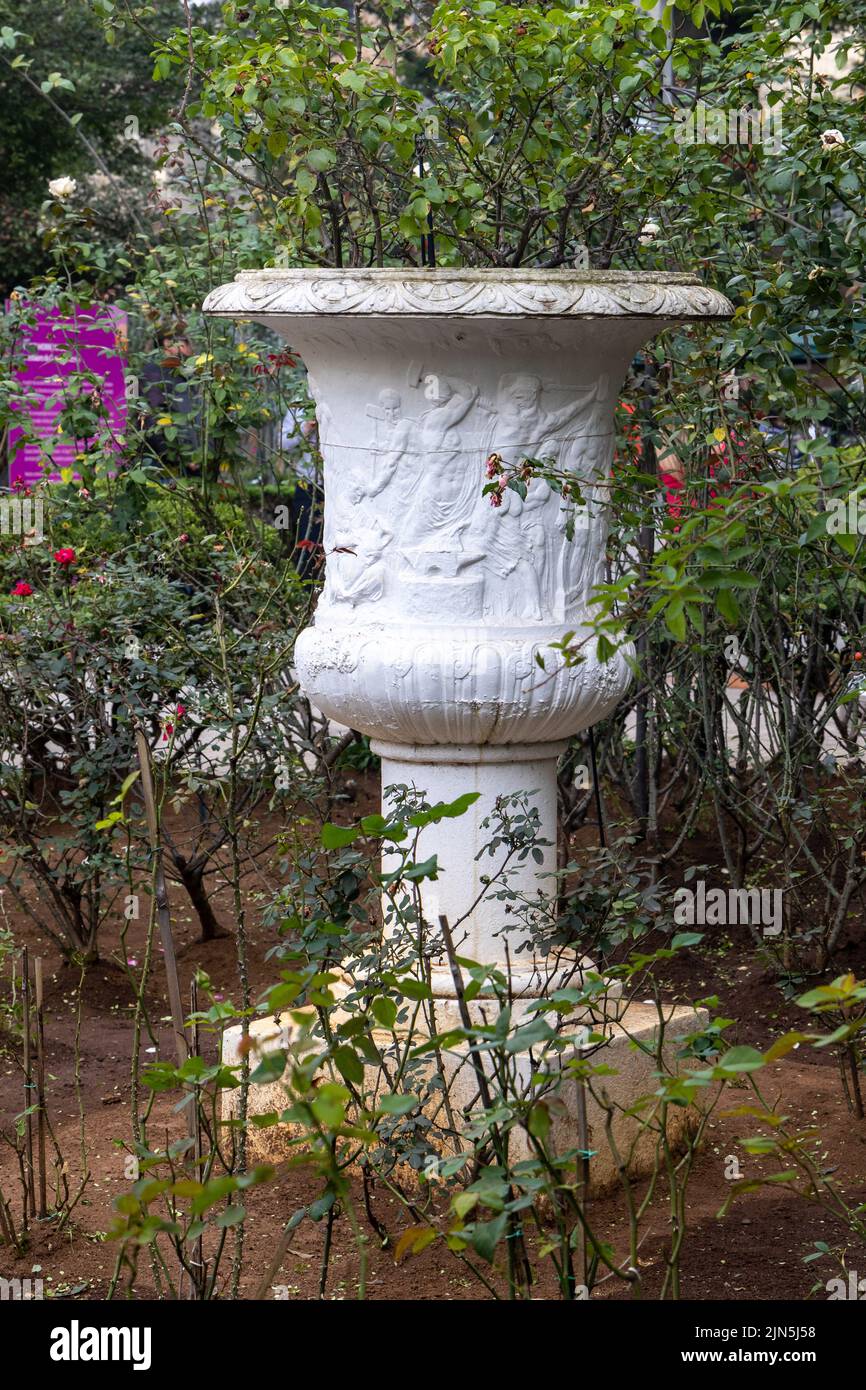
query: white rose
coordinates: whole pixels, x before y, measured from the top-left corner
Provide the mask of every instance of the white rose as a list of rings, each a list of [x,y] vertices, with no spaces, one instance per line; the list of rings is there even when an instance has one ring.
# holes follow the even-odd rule
[[[77,180],[66,176],[48,181],[48,188],[52,197],[62,201],[72,196],[77,191]]]
[[[656,222],[652,220],[648,220],[642,225],[639,235],[639,243],[644,246],[652,244],[661,231],[660,225]]]
[[[823,132],[821,136],[821,144],[823,149],[827,151],[843,147],[846,143],[844,135],[837,129],[828,129]]]

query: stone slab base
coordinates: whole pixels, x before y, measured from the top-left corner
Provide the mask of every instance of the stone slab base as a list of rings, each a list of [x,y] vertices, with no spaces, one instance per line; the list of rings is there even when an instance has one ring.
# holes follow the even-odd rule
[[[590,1161],[590,1193],[598,1195],[614,1190],[621,1184],[618,1160],[631,1178],[648,1177],[656,1163],[660,1129],[660,1104],[653,1094],[657,1087],[659,1015],[656,1007],[632,1002],[615,1022],[587,1024],[595,1032],[605,1032],[609,1041],[589,1055],[593,1065],[605,1065],[611,1073],[593,1078],[585,1093],[587,1147],[594,1153]],[[708,1024],[707,1011],[680,1006],[666,1006],[663,1057],[664,1070],[675,1073],[687,1064],[677,1057],[682,1038]],[[290,1144],[294,1128],[280,1123],[263,1129],[249,1125],[248,1148],[250,1162],[278,1162],[298,1149]],[[550,1144],[557,1153],[579,1147],[578,1087],[567,1082],[558,1091],[566,1113],[552,1116]],[[250,1025],[250,1066],[254,1069],[263,1054],[288,1047],[295,1031],[290,1020],[256,1019]],[[292,1102],[286,1086],[282,1080],[249,1087],[248,1116],[281,1111]],[[454,1116],[472,1109],[478,1086],[471,1066],[454,1060],[449,1092]],[[697,1107],[669,1106],[666,1118],[668,1141],[675,1152],[682,1151],[700,1121]],[[236,1065],[240,1060],[241,1030],[239,1026],[225,1030],[221,1054],[226,1065]],[[437,1003],[437,1027],[458,1026],[454,1002]],[[238,1091],[223,1092],[223,1119],[236,1118]],[[515,1162],[529,1155],[519,1149],[523,1136],[515,1132],[512,1141]],[[365,1083],[370,1092],[376,1089],[378,1072],[368,1067]],[[406,1166],[400,1170],[402,1179],[421,1179]],[[456,1150],[443,1134],[442,1156]],[[529,1079],[529,1057],[522,1056],[519,1065]],[[612,1111],[610,1142],[607,1131],[608,1106]]]

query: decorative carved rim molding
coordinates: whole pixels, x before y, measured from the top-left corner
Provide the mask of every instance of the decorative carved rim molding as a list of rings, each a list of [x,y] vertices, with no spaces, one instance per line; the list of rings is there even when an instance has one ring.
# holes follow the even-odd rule
[[[252,318],[263,313],[304,318],[348,315],[371,318],[435,316],[504,318],[609,317],[666,319],[672,321],[728,319],[734,308],[724,294],[703,285],[692,274],[678,273],[552,270],[452,269],[278,269],[242,272],[233,281],[210,292],[203,305],[205,314]]]

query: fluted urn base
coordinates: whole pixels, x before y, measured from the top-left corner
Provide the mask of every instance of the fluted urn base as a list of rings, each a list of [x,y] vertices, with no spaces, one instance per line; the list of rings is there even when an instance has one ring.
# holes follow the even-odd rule
[[[555,900],[557,821],[557,761],[566,743],[458,746],[410,746],[374,741],[371,746],[382,758],[382,784],[387,807],[391,788],[408,787],[422,792],[430,804],[449,803],[469,792],[477,798],[459,817],[443,819],[421,830],[414,856],[420,863],[436,857],[436,879],[424,878],[419,889],[424,918],[435,931],[441,915],[447,919],[457,955],[484,964],[497,964],[508,977],[512,997],[538,997],[575,979],[579,964],[573,952],[544,953],[534,946],[551,922],[551,902]],[[431,981],[435,995],[446,1000],[456,994],[449,961],[442,957],[432,962]]]

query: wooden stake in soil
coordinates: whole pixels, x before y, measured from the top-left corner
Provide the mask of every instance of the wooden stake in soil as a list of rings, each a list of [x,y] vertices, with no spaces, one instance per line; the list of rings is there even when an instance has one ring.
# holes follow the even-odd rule
[[[153,858],[156,911],[166,970],[168,992],[178,1067],[183,1067],[190,1054],[181,1000],[180,984],[171,926],[170,911],[162,858],[159,821],[151,767],[150,751],[144,731],[138,726],[135,732],[136,745],[148,828],[149,843]],[[197,1155],[201,1147],[198,1129],[199,1116],[196,1100],[192,1095],[187,1106],[189,1132],[194,1141],[194,1151]],[[196,1298],[197,1276],[201,1275],[201,1247],[198,1241],[193,1259],[198,1264],[190,1280],[190,1298]],[[184,1272],[182,1268],[178,1291],[179,1297],[183,1297]]]
[[[15,1232],[14,1221],[11,1210],[0,1187],[0,1241],[14,1248],[17,1254],[21,1254],[21,1246]]]
[[[165,962],[170,1008],[174,1034],[178,1066],[183,1066],[189,1056],[182,1008],[179,978],[172,934],[168,898],[162,860],[159,827],[148,743],[143,730],[137,727],[135,735],[148,828],[150,846],[154,861],[157,917]]]
[[[36,957],[34,962],[36,993],[36,1061],[37,1123],[37,1145],[39,1176],[39,1198],[37,1215],[42,1218],[47,1217],[47,1177],[45,1140],[44,1043],[43,976],[41,957]]]
[[[205,1294],[206,1278],[207,1273],[203,1255],[203,1237],[200,1233],[194,1242],[193,1267],[194,1275],[191,1281],[190,1297],[203,1299]],[[194,1134],[195,1179],[202,1182],[202,1166],[201,1162],[203,1154],[201,1115],[198,1096],[194,1094],[192,1103]],[[197,1056],[199,1052],[199,1036],[198,1023],[195,1017],[198,1011],[197,984],[194,975],[190,983],[190,1010],[192,1015],[190,1040],[192,1055]]]
[[[585,1209],[588,1194],[590,1170],[589,1163],[589,1133],[587,1113],[587,1090],[585,1081],[581,1076],[577,1081],[578,1156],[577,1172],[580,1206]],[[581,1282],[585,1283],[588,1270],[587,1259],[586,1230],[582,1220],[577,1227],[577,1244],[578,1266],[581,1272]]]
[[[33,1128],[31,1108],[33,1103],[33,1087],[31,1049],[32,1039],[30,977],[29,955],[28,948],[24,947],[22,953],[22,995],[24,1036],[23,1041],[24,1092],[25,1104],[25,1172],[23,1214],[23,1229],[27,1231],[28,1215],[35,1215],[36,1207],[34,1167]]]

